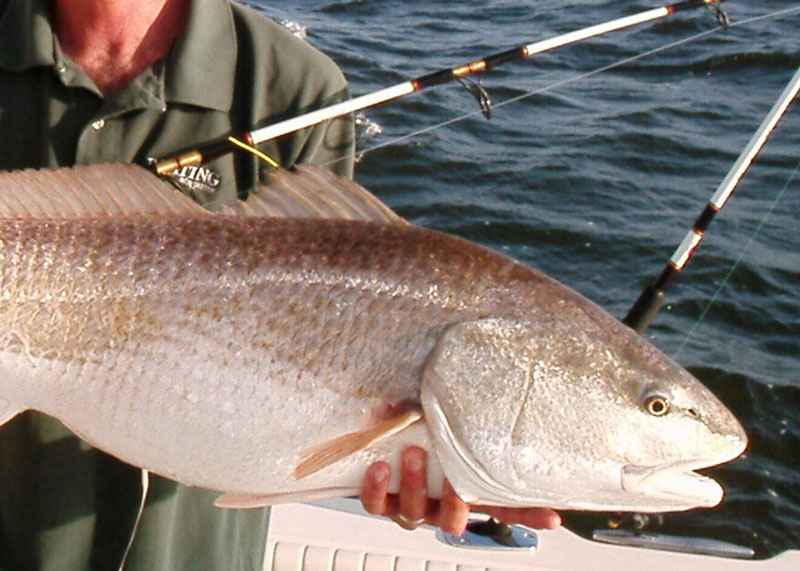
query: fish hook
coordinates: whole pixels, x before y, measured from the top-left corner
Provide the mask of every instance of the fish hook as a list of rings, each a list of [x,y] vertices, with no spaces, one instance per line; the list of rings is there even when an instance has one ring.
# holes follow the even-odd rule
[[[471,94],[475,97],[479,104],[481,111],[488,121],[491,117],[492,102],[488,93],[484,87],[478,83],[469,79],[462,78],[458,78],[457,81]]]

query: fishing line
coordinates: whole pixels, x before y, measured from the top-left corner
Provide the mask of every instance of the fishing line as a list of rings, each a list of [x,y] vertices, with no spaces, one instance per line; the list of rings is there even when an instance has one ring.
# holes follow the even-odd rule
[[[137,513],[130,536],[117,571],[124,571],[126,563],[134,542],[136,535],[141,523],[148,496],[150,484],[150,476],[149,471],[145,469],[141,469],[141,480],[142,492],[140,500],[140,504]]]
[[[538,95],[552,91],[565,86],[638,60],[689,42],[694,41],[702,37],[720,31],[716,28],[695,35],[616,62],[576,76],[549,85],[494,104],[492,108],[496,109]],[[480,114],[482,112],[477,110],[443,122],[371,148],[360,154],[362,154],[414,137],[419,136],[440,128],[454,124]]]
[[[798,162],[788,179],[757,226],[740,254],[735,261],[725,277],[719,285],[702,312],[698,318],[686,334],[682,342],[672,357],[677,360],[678,356],[688,343],[693,334],[707,315],[711,307],[720,296],[723,289],[739,266],[769,218],[792,183],[795,177],[800,170],[800,162]]]
[[[682,45],[696,41],[706,36],[722,31],[722,28],[713,28],[688,37],[642,53],[573,77],[549,85],[494,104],[492,108],[496,109],[538,95],[552,91],[559,88],[636,61]],[[483,114],[482,109],[473,111],[373,146],[358,152],[359,158],[376,150],[405,141]],[[743,20],[729,23],[726,29],[730,29],[768,19],[776,18],[800,11],[800,5]],[[324,164],[324,167],[345,159],[336,159]]]
[[[327,106],[246,132],[238,138],[251,147],[358,111],[392,102],[422,90],[453,81],[459,81],[477,98],[487,118],[490,117],[491,102],[486,92],[474,81],[462,82],[466,78],[507,63],[521,60],[589,39],[669,17],[679,13],[705,7],[711,8],[721,26],[727,26],[728,19],[719,6],[724,0],[684,0],[678,2],[600,23],[533,43],[521,45],[452,67],[446,67],[358,97],[343,100]],[[148,158],[147,162],[158,175],[164,176],[183,166],[199,166],[235,150],[239,145],[230,140],[219,140],[198,144],[194,149],[175,155],[159,159],[154,157]]]
[[[657,280],[645,287],[622,321],[639,333],[643,333],[648,327],[666,299],[667,290],[690,261],[693,254],[702,242],[712,221],[727,203],[783,118],[800,92],[800,66],[771,108],[764,119],[697,218],[663,269]]]

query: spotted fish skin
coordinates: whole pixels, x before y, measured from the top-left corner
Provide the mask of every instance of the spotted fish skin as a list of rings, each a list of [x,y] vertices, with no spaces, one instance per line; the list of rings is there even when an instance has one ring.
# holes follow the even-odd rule
[[[400,450],[412,442],[427,449],[431,457],[429,489],[435,498],[445,474],[465,499],[507,505],[544,505],[590,509],[676,510],[720,500],[710,491],[670,500],[661,483],[651,498],[653,478],[632,467],[686,464],[693,468],[729,460],[742,451],[746,439],[732,415],[700,383],[598,307],[538,271],[468,241],[403,223],[398,219],[296,218],[270,215],[212,215],[185,204],[163,213],[130,212],[29,215],[0,217],[0,400],[0,421],[30,408],[56,417],[90,443],[126,461],[190,485],[274,501],[349,494],[358,489],[367,466],[379,458],[397,463]],[[410,405],[422,406],[425,420],[300,478],[295,470],[305,454],[321,444],[368,429]],[[652,389],[668,393],[675,412],[662,419],[652,419],[641,409],[642,394]],[[576,498],[569,478],[585,478],[587,492]],[[679,411],[684,400],[701,413],[693,420]],[[124,171],[128,186],[147,177],[138,171]],[[620,489],[620,470],[630,473],[628,490]]]

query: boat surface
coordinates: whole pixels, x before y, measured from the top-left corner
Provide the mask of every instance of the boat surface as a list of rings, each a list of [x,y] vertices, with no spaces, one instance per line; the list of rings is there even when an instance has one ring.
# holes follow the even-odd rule
[[[606,544],[584,539],[563,527],[555,530],[537,531],[538,545],[537,549],[518,549],[454,547],[440,541],[441,533],[427,525],[412,532],[405,531],[389,520],[367,514],[356,499],[341,499],[311,504],[283,504],[272,508],[264,571],[585,571],[589,570],[706,571],[794,571],[800,568],[800,551],[792,550],[766,560],[743,560]]]

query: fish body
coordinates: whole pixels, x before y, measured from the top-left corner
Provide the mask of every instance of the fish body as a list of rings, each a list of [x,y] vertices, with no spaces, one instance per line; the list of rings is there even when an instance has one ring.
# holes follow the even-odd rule
[[[220,505],[234,507],[353,494],[359,489],[367,466],[378,459],[397,464],[401,449],[414,443],[430,451],[429,490],[436,498],[445,475],[464,500],[485,504],[607,510],[670,511],[717,504],[723,495],[719,485],[692,470],[731,460],[743,451],[747,438],[734,417],[702,384],[596,305],[534,269],[468,241],[371,214],[359,217],[213,216],[188,205],[157,215],[121,212],[99,215],[97,207],[76,207],[83,214],[7,215],[0,220],[0,422],[27,408],[55,416],[86,441],[130,463],[187,484],[224,492]],[[149,174],[133,167],[103,170],[134,189]]]

